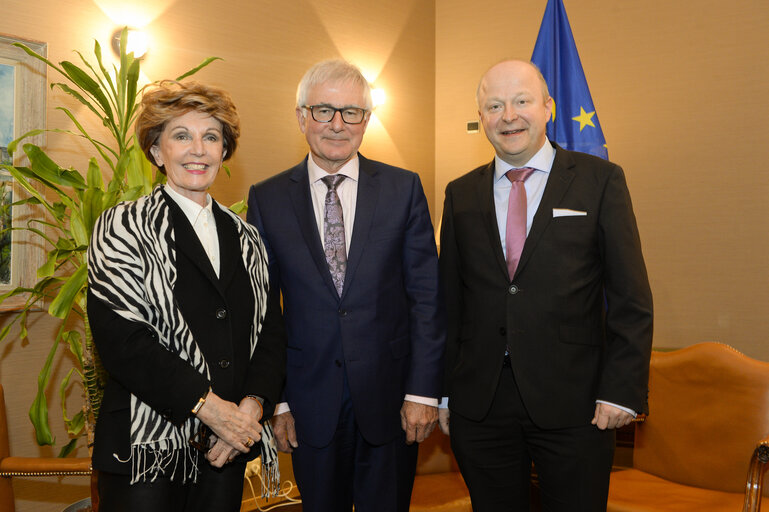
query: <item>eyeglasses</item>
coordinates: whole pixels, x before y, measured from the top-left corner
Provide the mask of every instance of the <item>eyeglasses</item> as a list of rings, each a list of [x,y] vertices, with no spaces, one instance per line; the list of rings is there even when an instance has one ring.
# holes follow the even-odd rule
[[[336,112],[340,112],[342,121],[347,124],[360,124],[364,120],[367,110],[356,107],[350,107],[336,108],[329,105],[315,105],[307,106],[302,107],[310,110],[312,117],[316,122],[325,123],[331,122],[336,114]]]

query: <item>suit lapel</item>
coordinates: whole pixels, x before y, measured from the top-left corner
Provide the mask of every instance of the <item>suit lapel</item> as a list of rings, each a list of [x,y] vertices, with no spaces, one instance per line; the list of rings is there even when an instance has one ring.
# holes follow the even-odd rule
[[[164,192],[163,193],[166,201],[171,211],[177,255],[177,260],[182,254],[190,260],[200,271],[203,275],[218,287],[219,280],[215,273],[210,261],[197,235],[194,231],[187,217],[173,199]]]
[[[332,280],[325,257],[323,246],[312,205],[312,200],[310,192],[309,176],[307,166],[307,157],[304,162],[296,166],[292,171],[290,176],[291,184],[290,196],[302,235],[313,260],[321,276],[334,295],[338,295]]]
[[[214,216],[216,223],[219,246],[220,258],[220,267],[218,284],[222,292],[227,288],[240,263],[241,253],[240,249],[241,245],[233,220],[223,211],[218,203],[214,202],[213,207]]]
[[[494,175],[495,166],[493,161],[479,174],[479,178],[476,188],[480,209],[490,242],[500,270],[503,274],[505,279],[508,279],[508,272],[504,254],[500,238],[499,229],[496,218],[494,196],[493,197]]]
[[[377,171],[375,167],[370,161],[359,154],[359,176],[355,215],[352,238],[349,246],[347,266],[342,296],[344,296],[351,283],[362,256],[365,242],[369,237],[379,194],[379,184],[377,178]]]
[[[574,162],[567,152],[555,144],[556,154],[544,192],[522,251],[521,258],[516,271],[516,275],[522,271],[547,227],[552,220],[552,209],[560,204],[575,175],[574,168]]]

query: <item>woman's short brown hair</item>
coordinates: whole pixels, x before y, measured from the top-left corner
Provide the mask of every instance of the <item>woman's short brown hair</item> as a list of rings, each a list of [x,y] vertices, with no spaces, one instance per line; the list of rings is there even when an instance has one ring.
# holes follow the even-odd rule
[[[147,88],[143,95],[140,112],[136,121],[136,134],[139,145],[149,161],[158,166],[149,149],[156,144],[168,121],[191,111],[204,112],[222,123],[223,145],[226,150],[224,160],[230,159],[237,146],[237,140],[240,134],[239,117],[235,106],[229,94],[221,89],[195,82],[180,82],[165,80]],[[164,169],[158,165],[159,170],[165,174]]]

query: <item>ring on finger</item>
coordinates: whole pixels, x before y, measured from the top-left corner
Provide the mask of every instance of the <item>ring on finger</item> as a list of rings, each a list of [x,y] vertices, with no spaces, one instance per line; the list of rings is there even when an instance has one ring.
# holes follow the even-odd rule
[[[254,440],[250,437],[247,437],[247,439],[244,445],[249,448],[254,444]]]

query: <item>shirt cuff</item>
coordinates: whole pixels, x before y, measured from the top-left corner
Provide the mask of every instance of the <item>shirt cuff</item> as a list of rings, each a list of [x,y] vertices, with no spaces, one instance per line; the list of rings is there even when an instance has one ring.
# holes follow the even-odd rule
[[[596,403],[601,403],[605,404],[610,405],[630,414],[635,418],[637,417],[637,412],[629,408],[610,402],[602,400],[596,400]]]
[[[283,413],[290,412],[290,408],[287,402],[282,402],[278,404],[277,405],[273,414],[273,416],[276,416]]]
[[[448,397],[442,397],[442,399],[439,405],[439,409],[447,409],[449,400]]]
[[[403,400],[421,404],[434,407],[438,407],[439,403],[437,398],[424,397],[415,395],[406,394]]]

